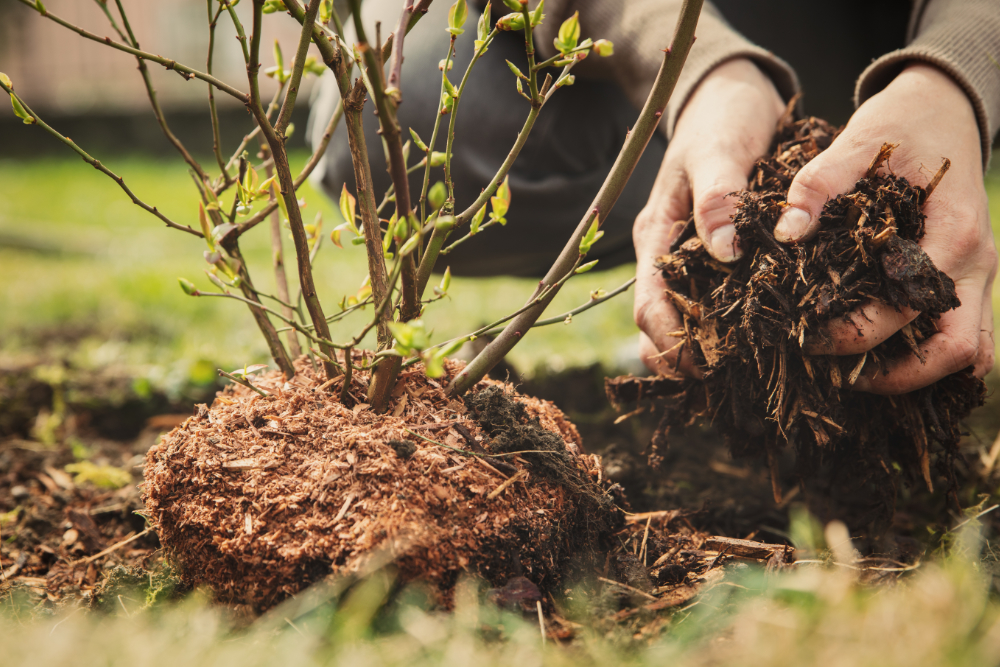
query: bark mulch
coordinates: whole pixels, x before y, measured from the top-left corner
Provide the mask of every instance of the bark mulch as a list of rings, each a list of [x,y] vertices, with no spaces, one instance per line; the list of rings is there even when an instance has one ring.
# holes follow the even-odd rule
[[[891,523],[898,484],[944,485],[958,509],[956,463],[962,420],[985,400],[985,384],[966,369],[910,394],[886,398],[850,389],[862,372],[892,373],[895,359],[921,354],[919,344],[936,334],[939,315],[959,305],[953,281],[938,269],[918,244],[924,234],[923,205],[949,167],[947,160],[926,187],[914,186],[891,172],[892,145],[885,144],[851,192],[830,200],[822,211],[820,232],[812,240],[796,245],[779,244],[772,235],[792,180],[801,168],[832,143],[839,131],[818,118],[792,121],[789,114],[780,123],[772,154],[756,162],[747,189],[736,194],[739,206],[734,220],[745,254],[730,266],[714,261],[697,238],[692,220],[687,221],[668,254],[658,261],[667,287],[664,295],[682,315],[683,327],[676,334],[680,351],[690,354],[704,376],[703,381],[674,378],[622,378],[608,382],[611,400],[624,404],[648,399],[660,401],[663,415],[651,457],[654,463],[671,434],[703,418],[712,422],[727,439],[733,457],[758,459],[770,466],[776,503],[783,498],[777,467],[782,449],[793,448],[801,487],[807,498],[813,481],[823,475],[841,498],[863,497],[865,511],[850,518],[853,527],[880,533]],[[921,312],[909,325],[867,353],[842,357],[805,354],[807,338],[822,336],[822,323],[839,317],[850,323],[849,313],[870,300],[897,309],[908,307]]]
[[[624,519],[597,456],[581,453],[578,432],[551,403],[517,395],[511,387],[491,380],[480,384],[466,401],[446,397],[442,383],[426,377],[420,366],[402,374],[386,415],[374,414],[363,401],[362,383],[357,384],[352,408],[339,402],[341,377],[325,384],[304,358],[291,382],[275,371],[252,380],[267,396],[235,384],[164,438],[148,452],[143,493],[147,514],[189,585],[208,584],[221,600],[264,609],[329,574],[365,573],[376,563],[393,562],[402,581],[420,579],[434,585],[447,605],[450,587],[463,570],[477,573],[496,586],[523,575],[545,590],[555,587],[573,561],[580,566],[594,560]],[[461,368],[455,361],[447,369],[452,375]]]

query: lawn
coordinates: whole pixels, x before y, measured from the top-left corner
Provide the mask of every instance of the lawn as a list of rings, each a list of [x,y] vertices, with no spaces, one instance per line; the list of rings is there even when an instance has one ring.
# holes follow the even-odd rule
[[[81,332],[71,351],[75,361],[84,366],[116,360],[134,366],[162,369],[203,359],[234,367],[266,361],[267,349],[247,309],[239,303],[188,297],[178,288],[177,277],[187,277],[204,290],[217,291],[204,276],[203,240],[165,228],[153,217],[132,204],[111,180],[72,157],[24,162],[0,161],[0,297],[2,350],[8,354],[37,348],[40,337],[65,338],[68,332]],[[533,331],[509,358],[516,367],[530,374],[539,365],[554,369],[599,362],[612,366],[634,354],[638,331],[631,318],[631,292],[579,316],[570,325],[555,325]],[[455,279],[447,298],[429,305],[424,318],[436,342],[471,331],[521,307],[534,289],[535,281],[523,279]],[[197,196],[183,163],[132,157],[106,160],[108,166],[122,175],[139,197],[160,207],[168,217],[197,227]],[[363,246],[334,247],[328,236],[340,216],[331,202],[307,184],[299,191],[306,201],[305,216],[309,222],[319,213],[324,219],[325,240],[315,265],[317,287],[330,315],[343,296],[355,295],[367,273]],[[615,288],[627,280],[635,269],[627,265],[607,272],[590,272],[569,281],[548,312],[556,315],[588,301],[591,290]],[[244,238],[242,246],[259,289],[274,293],[267,224],[262,224]],[[370,309],[334,324],[333,339],[349,338],[370,315]],[[290,238],[285,243],[290,283],[295,278]],[[306,155],[295,155],[295,162],[304,163]],[[483,233],[504,233],[499,227]]]

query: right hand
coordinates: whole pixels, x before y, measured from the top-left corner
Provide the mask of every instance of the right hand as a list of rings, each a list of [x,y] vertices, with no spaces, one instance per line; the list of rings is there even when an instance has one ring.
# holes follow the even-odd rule
[[[731,218],[735,211],[735,199],[726,195],[745,189],[750,172],[756,160],[767,152],[785,105],[770,79],[748,59],[736,59],[715,67],[699,84],[681,112],[648,201],[636,220],[632,231],[638,265],[633,317],[641,330],[640,356],[650,371],[667,375],[676,367],[689,376],[700,376],[689,352],[684,349],[678,365],[679,338],[668,335],[683,328],[680,316],[664,296],[665,284],[655,265],[657,258],[667,253],[681,226],[674,223],[687,219],[692,210],[698,235],[714,258],[724,262],[733,262],[742,254]]]

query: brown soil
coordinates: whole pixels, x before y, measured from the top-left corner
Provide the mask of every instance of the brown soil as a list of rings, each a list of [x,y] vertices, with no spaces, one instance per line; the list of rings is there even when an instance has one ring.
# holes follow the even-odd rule
[[[474,571],[496,586],[523,575],[545,590],[560,582],[571,560],[582,566],[594,561],[622,520],[597,456],[582,454],[578,432],[551,403],[515,395],[510,387],[487,380],[464,402],[446,397],[441,383],[427,378],[419,366],[402,375],[387,414],[378,416],[358,401],[351,409],[339,402],[339,384],[322,383],[306,360],[299,360],[297,376],[288,383],[275,371],[254,381],[269,396],[263,397],[242,386],[231,387],[149,450],[143,495],[148,514],[167,550],[177,559],[188,584],[209,584],[221,600],[266,608],[329,574],[364,573],[376,563],[394,562],[402,581],[420,579],[435,585],[444,604],[460,571]],[[453,374],[461,367],[453,363],[447,370]]]
[[[950,489],[957,509],[956,453],[961,434],[960,421],[985,401],[985,385],[967,369],[905,396],[881,397],[849,389],[863,369],[890,373],[892,360],[919,352],[918,344],[935,333],[939,314],[959,305],[952,280],[937,270],[918,244],[924,233],[924,215],[920,209],[947,167],[947,163],[926,190],[892,174],[888,166],[893,146],[885,145],[851,193],[834,198],[825,206],[819,234],[811,241],[793,246],[780,245],[772,235],[790,184],[798,170],[831,143],[839,131],[815,117],[792,123],[789,116],[780,123],[773,153],[756,164],[747,190],[738,193],[738,212],[733,219],[746,254],[730,267],[714,261],[703,247],[690,219],[668,254],[660,260],[669,299],[683,316],[684,328],[677,333],[680,348],[690,354],[705,376],[703,381],[668,378],[645,380],[627,378],[609,383],[609,395],[620,404],[657,398],[665,405],[652,456],[654,463],[670,434],[704,416],[722,432],[734,457],[765,460],[771,469],[775,502],[784,496],[778,466],[784,447],[796,452],[796,472],[806,497],[820,488],[843,501],[861,498],[860,510],[850,518],[855,528],[880,534],[891,522],[898,484],[943,484]],[[869,300],[922,311],[911,324],[867,354],[841,357],[805,355],[802,348],[807,336],[820,335],[822,322],[846,315]]]

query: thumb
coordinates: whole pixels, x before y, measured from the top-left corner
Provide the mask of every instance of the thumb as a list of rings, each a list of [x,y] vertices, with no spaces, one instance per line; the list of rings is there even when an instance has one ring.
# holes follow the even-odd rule
[[[844,150],[839,150],[836,141],[827,150],[821,153],[800,170],[793,180],[787,196],[788,206],[779,219],[774,231],[775,239],[783,243],[797,243],[811,238],[819,229],[821,212],[827,202],[838,195],[849,191],[863,174],[867,165],[860,164],[856,156]]]

